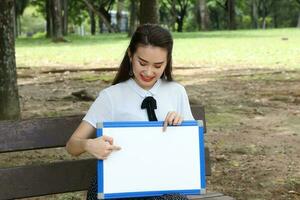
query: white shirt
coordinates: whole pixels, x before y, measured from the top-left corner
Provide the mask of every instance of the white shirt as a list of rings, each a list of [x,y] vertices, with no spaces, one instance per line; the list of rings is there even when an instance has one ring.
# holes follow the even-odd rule
[[[101,91],[99,95],[88,111],[83,120],[86,121],[96,128],[96,123],[106,121],[148,121],[148,117],[146,109],[141,109],[141,104],[145,97],[151,96],[156,99],[157,104],[157,108],[155,111],[158,121],[164,121],[169,111],[174,111],[180,114],[184,120],[193,120],[193,118],[185,88],[181,85],[173,81],[170,82],[159,79],[150,90],[146,90],[140,87],[132,78],[127,81],[113,85]]]

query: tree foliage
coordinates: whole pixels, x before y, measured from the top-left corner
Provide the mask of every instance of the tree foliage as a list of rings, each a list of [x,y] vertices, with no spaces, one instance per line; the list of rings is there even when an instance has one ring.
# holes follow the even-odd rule
[[[143,21],[142,17],[148,16],[151,14],[139,14],[140,4],[145,12],[152,10],[157,10],[159,23],[174,31],[218,30],[227,29],[275,28],[286,27],[293,27],[300,26],[300,0],[286,0],[282,1],[276,0],[163,0],[155,1],[157,6],[151,7],[153,1],[121,0],[77,0],[79,1],[68,0],[68,19],[69,29],[74,30],[73,27],[82,25],[91,26],[91,31],[94,35],[97,26],[102,33],[104,29],[110,32],[117,32],[119,29],[117,25],[120,21],[120,10],[117,15],[117,23],[111,21],[111,10],[119,10],[121,3],[124,10],[128,12],[129,16],[133,16],[133,20],[132,24]],[[15,0],[16,4],[15,10],[16,14],[16,19],[23,14],[25,7],[33,4],[46,20],[46,0]],[[93,7],[90,7],[84,2],[88,2]],[[16,26],[21,26],[19,25],[16,20]],[[203,19],[201,25],[201,15]],[[128,20],[128,26],[131,26]],[[132,6],[134,1],[135,7]],[[133,30],[129,30],[131,33]]]

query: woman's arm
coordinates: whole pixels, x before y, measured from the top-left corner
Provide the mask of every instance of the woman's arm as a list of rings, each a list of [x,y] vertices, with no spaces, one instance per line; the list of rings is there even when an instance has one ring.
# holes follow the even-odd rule
[[[87,122],[86,121],[82,121],[69,140],[66,145],[66,149],[71,155],[76,156],[77,156],[85,152],[87,152],[99,159],[106,159],[113,150],[118,150],[121,148],[120,147],[113,145],[113,138],[107,136],[103,136],[98,138],[93,139],[89,139],[95,134],[95,128]]]

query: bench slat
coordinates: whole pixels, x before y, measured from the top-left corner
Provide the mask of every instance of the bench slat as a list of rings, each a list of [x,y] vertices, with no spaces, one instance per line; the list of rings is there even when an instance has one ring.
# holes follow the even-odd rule
[[[77,116],[60,117],[50,118],[40,118],[27,120],[13,121],[0,121],[0,153],[6,152],[27,150],[57,147],[63,147],[74,131],[77,128],[83,117],[81,114]],[[200,106],[192,106],[192,112],[195,118],[196,119],[204,121],[204,127],[205,123],[204,107]]]
[[[37,196],[75,191],[86,190],[90,183],[92,176],[95,176],[96,168],[96,159],[85,159],[87,160],[65,161],[44,165],[32,166],[27,166],[4,169],[0,169],[0,184],[1,186],[0,199],[11,199],[28,197]]]
[[[209,148],[207,147],[205,147],[205,168],[206,176],[211,176],[211,164],[210,155]]]
[[[212,197],[204,195],[202,195],[204,196],[200,195],[196,197],[189,196],[189,199],[194,200],[235,200],[235,199],[229,196],[224,196],[224,195],[220,193],[222,195],[218,196],[212,196]]]
[[[198,105],[191,105],[191,108],[192,114],[194,117],[194,119],[198,120],[202,120],[204,124],[204,132],[205,134],[207,130],[206,126],[205,111],[204,106]]]
[[[79,124],[83,116],[71,116],[67,117],[43,118],[15,121],[0,121],[0,153],[3,152],[20,151],[25,150],[38,149],[56,147],[60,147],[64,146],[71,135]]]
[[[233,198],[228,198],[228,196],[224,196],[222,193],[212,192],[208,192],[208,193],[201,195],[188,195],[187,197],[192,200],[207,200],[205,199],[210,200],[223,200],[224,197],[224,200],[233,200]]]
[[[0,182],[1,188],[0,199],[8,199],[25,197],[38,196],[50,194],[61,193],[66,192],[86,190],[92,177],[96,175],[96,159],[87,159],[83,160],[64,161],[53,163],[38,165],[25,166],[1,169],[0,170]],[[206,175],[210,175],[210,170],[206,170]],[[210,169],[207,165],[208,162],[206,160],[206,169]],[[207,160],[209,157],[206,157]]]

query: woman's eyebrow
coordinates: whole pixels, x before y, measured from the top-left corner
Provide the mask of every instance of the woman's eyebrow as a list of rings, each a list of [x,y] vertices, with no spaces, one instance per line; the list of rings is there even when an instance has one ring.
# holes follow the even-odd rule
[[[148,61],[138,56],[138,60],[139,59],[144,62],[149,63]],[[161,62],[157,62],[153,64],[163,64],[165,62],[163,61]]]

